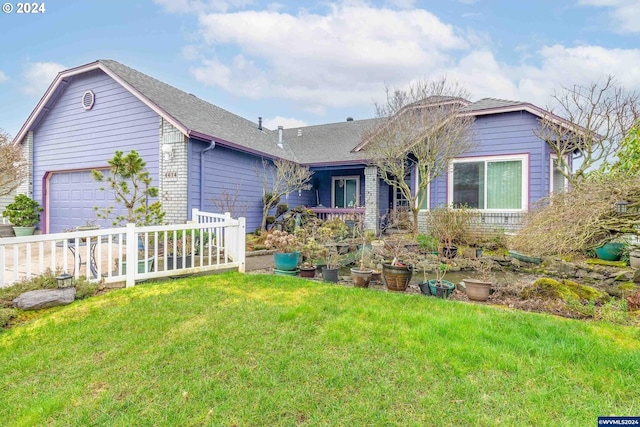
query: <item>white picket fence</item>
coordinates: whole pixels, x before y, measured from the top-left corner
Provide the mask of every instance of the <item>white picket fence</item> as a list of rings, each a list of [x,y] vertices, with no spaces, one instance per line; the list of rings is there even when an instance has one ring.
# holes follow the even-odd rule
[[[127,287],[134,286],[136,281],[225,269],[237,269],[243,273],[245,269],[245,241],[246,225],[245,218],[232,219],[228,213],[224,215],[208,213],[193,209],[191,222],[184,224],[137,227],[132,223],[123,227],[0,239],[0,287],[44,274],[49,270],[53,272],[66,272],[77,278],[84,276],[91,280],[112,283],[124,282]]]

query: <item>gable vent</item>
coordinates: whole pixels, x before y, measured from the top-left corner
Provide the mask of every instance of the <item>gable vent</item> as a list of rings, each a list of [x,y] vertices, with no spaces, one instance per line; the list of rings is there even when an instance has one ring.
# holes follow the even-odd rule
[[[95,97],[94,93],[90,90],[86,90],[88,91],[85,91],[82,97],[82,105],[85,110],[91,110],[93,106],[95,101]]]

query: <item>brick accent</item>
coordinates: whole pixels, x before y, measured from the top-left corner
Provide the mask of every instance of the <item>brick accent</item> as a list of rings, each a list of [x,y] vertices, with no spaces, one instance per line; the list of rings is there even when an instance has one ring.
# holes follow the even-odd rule
[[[163,208],[166,213],[165,220],[170,224],[184,223],[188,217],[188,154],[188,146],[185,135],[167,121],[160,117],[159,144],[159,193]]]
[[[23,154],[26,159],[28,159],[28,165],[29,171],[27,179],[17,187],[16,194],[24,194],[30,197],[33,197],[33,131],[29,131],[26,137],[23,141],[22,146]]]
[[[365,211],[364,226],[365,230],[372,230],[378,233],[379,201],[379,183],[377,166],[367,166],[364,171],[365,181],[364,185],[365,197]]]

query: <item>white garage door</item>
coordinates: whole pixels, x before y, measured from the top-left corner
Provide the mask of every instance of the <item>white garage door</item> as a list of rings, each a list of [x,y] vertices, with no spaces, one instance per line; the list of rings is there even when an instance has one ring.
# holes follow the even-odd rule
[[[109,205],[107,198],[111,199],[110,193],[98,189],[105,184],[94,181],[90,171],[78,171],[74,172],[53,173],[49,180],[48,214],[49,222],[49,233],[55,233],[74,228],[80,225],[84,225],[89,221],[96,220],[96,213],[93,206],[105,207]],[[103,227],[111,226],[109,221],[97,221]]]

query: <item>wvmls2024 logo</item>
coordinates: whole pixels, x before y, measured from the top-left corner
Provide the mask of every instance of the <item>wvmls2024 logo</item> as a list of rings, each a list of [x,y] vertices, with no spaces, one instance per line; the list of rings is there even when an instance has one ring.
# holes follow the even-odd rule
[[[640,416],[625,416],[621,417],[598,417],[598,426],[607,426],[605,425],[614,426],[640,426]]]

